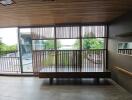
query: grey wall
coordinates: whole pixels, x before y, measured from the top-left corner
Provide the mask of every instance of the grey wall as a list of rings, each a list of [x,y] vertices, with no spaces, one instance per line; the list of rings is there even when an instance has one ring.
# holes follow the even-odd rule
[[[132,93],[132,77],[129,76],[113,68],[113,66],[117,66],[127,70],[131,72],[132,72],[132,56],[121,55],[117,53],[118,42],[126,42],[131,41],[132,43],[132,37],[122,38],[124,37],[120,38],[115,35],[118,35],[123,34],[128,32],[132,32],[132,14],[127,14],[123,16],[116,19],[117,20],[112,21],[110,25],[109,26],[109,31],[108,48],[108,68],[111,69],[112,73],[112,79],[114,80],[123,87],[125,88]]]

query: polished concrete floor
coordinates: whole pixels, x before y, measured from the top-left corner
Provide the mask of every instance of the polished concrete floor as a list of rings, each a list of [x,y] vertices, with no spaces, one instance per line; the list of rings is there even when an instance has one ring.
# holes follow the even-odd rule
[[[56,81],[54,81],[54,84],[50,85],[48,79],[41,79],[34,77],[2,77],[1,75],[0,80],[0,100],[132,100],[132,94],[129,93],[125,90],[119,86],[114,82],[111,80],[101,80],[100,84],[97,85],[94,80],[91,79],[87,80],[83,79],[80,83],[80,81],[79,79],[74,80],[72,79],[63,80],[59,79]]]

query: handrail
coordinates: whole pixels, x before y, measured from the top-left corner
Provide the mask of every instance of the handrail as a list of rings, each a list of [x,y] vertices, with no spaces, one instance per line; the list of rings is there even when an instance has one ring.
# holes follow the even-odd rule
[[[86,49],[82,50],[55,50],[58,51],[98,51],[96,50],[101,51],[106,51],[108,49]],[[32,52],[40,52],[43,51],[41,52],[48,51],[56,51],[54,50],[32,50]]]
[[[117,49],[120,50],[132,50],[132,49]]]
[[[115,66],[113,67],[120,71],[132,77],[132,72],[129,72],[128,70],[121,68],[117,66]]]

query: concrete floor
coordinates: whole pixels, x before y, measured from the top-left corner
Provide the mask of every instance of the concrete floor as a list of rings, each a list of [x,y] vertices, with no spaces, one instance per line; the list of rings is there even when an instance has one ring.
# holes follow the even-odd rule
[[[54,85],[49,85],[48,80],[46,79],[42,79],[31,77],[2,77],[1,75],[0,80],[0,100],[132,100],[132,95],[112,81],[110,80],[101,81],[99,85],[96,85],[92,79],[90,80],[83,80],[81,84],[79,80],[71,80],[73,79],[65,80],[57,80],[57,83],[52,84]]]

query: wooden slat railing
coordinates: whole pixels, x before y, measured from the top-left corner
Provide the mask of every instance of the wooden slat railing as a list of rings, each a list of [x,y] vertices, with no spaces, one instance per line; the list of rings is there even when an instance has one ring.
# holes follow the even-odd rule
[[[72,72],[72,71],[76,72],[80,71],[82,72],[101,71],[101,72],[105,70],[106,64],[106,50],[102,49],[103,50],[82,50],[80,53],[80,50],[58,50],[56,51],[52,50],[48,50],[42,51],[44,50],[33,51],[33,61],[34,71],[36,72],[41,70],[44,69],[44,71],[53,72]],[[57,57],[55,57],[56,55]],[[56,60],[54,59],[56,58]]]

